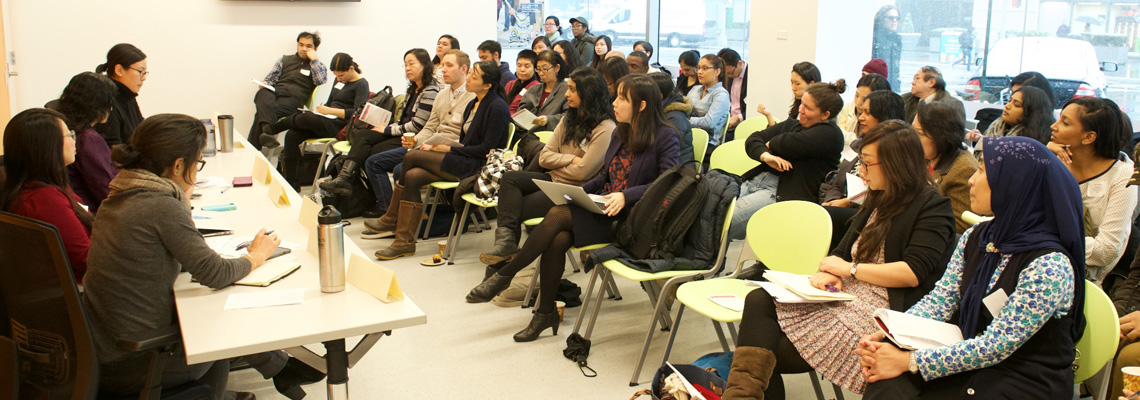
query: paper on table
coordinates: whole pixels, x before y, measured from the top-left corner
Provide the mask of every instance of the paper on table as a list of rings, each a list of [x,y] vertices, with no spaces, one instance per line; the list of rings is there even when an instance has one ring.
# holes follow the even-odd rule
[[[254,79],[251,78],[251,82],[261,87],[275,92],[275,88],[272,86],[270,86],[261,81]]]
[[[736,295],[730,295],[712,295],[708,296],[709,300],[721,306],[734,311],[742,311],[744,307],[744,299]]]
[[[387,126],[393,114],[387,110],[375,105],[366,102],[362,110],[358,115],[358,119],[375,127],[380,127]]]
[[[960,328],[956,325],[924,318],[887,309],[875,309],[873,318],[889,340],[905,350],[911,350],[935,348],[963,341]]]
[[[404,296],[394,272],[359,255],[353,253],[348,264],[347,278],[349,283],[386,303],[404,299]]]
[[[752,285],[759,286],[770,294],[776,302],[788,304],[813,303],[821,303],[830,302],[830,300],[810,300],[798,295],[778,284],[772,282],[760,281],[753,281],[749,280],[747,284]]]
[[[234,284],[249,286],[267,286],[287,276],[302,266],[296,261],[297,257],[290,254],[266,262],[258,268],[253,270],[244,278]]]
[[[862,178],[851,173],[847,173],[846,176],[848,199],[857,204],[861,204],[867,193],[868,188]]]
[[[295,288],[293,289],[270,290],[245,293],[235,293],[228,296],[223,310],[233,310],[251,308],[268,307],[303,303],[305,288]]]
[[[516,112],[512,117],[516,123],[520,125],[524,129],[529,131],[534,128],[535,125],[533,121],[537,116],[528,110],[521,109]]]
[[[255,155],[253,167],[251,175],[255,181],[265,184],[269,184],[272,180],[272,176],[268,162],[264,157]]]
[[[796,294],[807,299],[816,300],[847,301],[854,300],[855,296],[847,293],[839,292],[831,292],[819,289],[811,285],[809,276],[771,270],[764,272],[764,278],[771,282],[781,285]]]
[[[207,212],[195,210],[192,214],[192,218],[198,231],[204,235],[210,236],[219,235],[227,235],[233,233],[233,227],[226,214],[219,212]]]
[[[207,176],[205,177],[199,177],[195,184],[195,189],[204,189],[222,187],[228,187],[231,185],[222,178],[217,176]]]

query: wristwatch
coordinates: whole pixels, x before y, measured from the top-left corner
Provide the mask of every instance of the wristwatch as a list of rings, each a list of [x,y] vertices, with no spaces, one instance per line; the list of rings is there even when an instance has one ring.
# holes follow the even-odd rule
[[[851,268],[849,272],[850,272],[850,276],[857,279],[856,276],[857,268],[859,264],[860,263],[853,263]]]
[[[913,350],[910,353],[909,360],[908,371],[913,374],[918,374],[919,372],[917,363],[916,354]]]

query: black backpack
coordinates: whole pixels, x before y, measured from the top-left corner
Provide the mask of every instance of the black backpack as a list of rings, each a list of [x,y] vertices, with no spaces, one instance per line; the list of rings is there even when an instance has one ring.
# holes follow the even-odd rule
[[[701,211],[707,195],[707,187],[700,174],[692,168],[684,165],[679,165],[666,170],[651,184],[642,197],[633,207],[628,216],[618,227],[614,245],[623,249],[635,259],[670,259],[680,252],[687,232]]]
[[[341,212],[342,218],[347,219],[361,216],[368,210],[376,207],[376,199],[373,191],[368,185],[367,179],[362,174],[352,181],[352,190],[350,194],[346,195],[330,194],[321,202],[326,205],[333,205]],[[326,173],[334,178],[339,173],[344,162],[348,156],[342,154],[334,158],[329,164]],[[314,174],[309,174],[310,179]]]

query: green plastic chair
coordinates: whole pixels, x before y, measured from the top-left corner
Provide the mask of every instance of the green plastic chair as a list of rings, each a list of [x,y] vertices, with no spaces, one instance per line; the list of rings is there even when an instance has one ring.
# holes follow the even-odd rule
[[[1082,338],[1076,344],[1076,369],[1074,373],[1075,383],[1081,383],[1091,378],[1099,371],[1103,369],[1111,369],[1113,360],[1116,354],[1120,331],[1119,318],[1114,305],[1111,300],[1100,287],[1089,281],[1084,281],[1085,287],[1084,313],[1086,324]],[[1106,398],[1111,371],[1105,371],[1097,385],[1099,393],[1092,398],[1096,399]]]
[[[716,148],[711,155],[709,169],[719,169],[737,175],[742,175],[748,171],[760,165],[760,162],[749,157],[745,148],[746,139],[739,139],[727,142]]]
[[[600,309],[602,297],[606,291],[599,289],[593,303],[594,307],[588,317],[586,311],[590,304],[590,298],[595,284],[600,276],[604,281],[616,275],[635,282],[644,282],[662,280],[667,280],[661,288],[651,285],[644,285],[651,300],[655,305],[639,359],[632,374],[630,385],[637,386],[638,378],[650,346],[657,322],[661,318],[663,325],[668,325],[669,316],[665,306],[666,300],[681,283],[709,278],[717,274],[724,266],[727,247],[729,241],[728,232],[737,200],[733,199],[726,210],[726,216],[723,224],[717,258],[708,270],[672,270],[653,273],[642,271],[629,267],[617,260],[608,260],[594,270],[583,297],[583,304],[574,326],[574,333],[578,333],[585,318],[589,319],[583,337],[589,340]]]
[[[745,139],[754,132],[760,131],[768,127],[768,119],[764,116],[755,117],[746,119],[738,124],[735,129],[735,139],[738,140]]]
[[[700,128],[694,128],[691,129],[692,133],[693,148],[694,154],[694,160],[699,164],[704,162],[704,156],[708,145],[709,135],[706,131]]]

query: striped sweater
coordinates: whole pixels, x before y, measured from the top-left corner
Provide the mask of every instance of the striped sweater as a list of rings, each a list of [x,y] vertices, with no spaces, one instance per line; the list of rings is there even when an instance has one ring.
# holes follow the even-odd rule
[[[388,130],[391,135],[395,136],[399,136],[405,133],[418,133],[425,125],[431,113],[435,99],[440,90],[439,85],[433,81],[429,85],[420,92],[413,101],[409,101],[405,102],[403,117],[400,122],[390,125]]]

